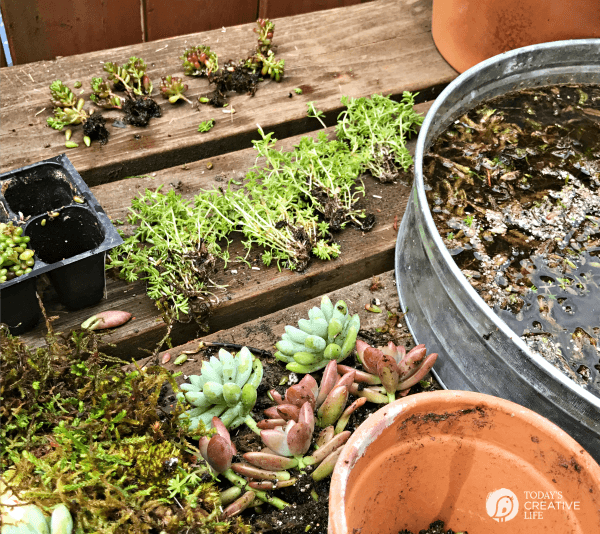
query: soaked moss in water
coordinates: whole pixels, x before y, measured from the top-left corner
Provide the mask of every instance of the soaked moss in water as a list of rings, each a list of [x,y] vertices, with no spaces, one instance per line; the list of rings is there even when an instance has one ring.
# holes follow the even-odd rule
[[[489,101],[459,118],[434,144],[424,161],[427,195],[437,228],[452,256],[472,285],[503,320],[535,350],[585,388],[600,397],[600,85],[585,86],[552,86],[511,93]]]

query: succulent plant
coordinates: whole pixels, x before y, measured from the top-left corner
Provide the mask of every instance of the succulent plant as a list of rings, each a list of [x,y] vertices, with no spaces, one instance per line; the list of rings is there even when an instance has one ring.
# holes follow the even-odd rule
[[[178,394],[178,399],[189,403],[194,407],[179,416],[185,419],[189,419],[189,430],[195,430],[201,422],[209,429],[213,417],[219,417],[226,428],[235,428],[243,423],[253,408],[257,397],[256,390],[262,380],[263,370],[260,360],[252,355],[246,347],[242,348],[235,356],[223,349],[219,350],[218,357],[212,357],[207,361],[203,362],[200,375],[189,375],[190,383],[185,383],[180,386],[183,392]]]
[[[183,62],[184,74],[188,76],[201,76],[210,74],[217,71],[218,67],[218,58],[216,54],[212,52],[209,46],[199,45],[185,50],[183,54],[180,58]]]
[[[73,92],[60,80],[56,80],[50,84],[51,101],[54,106],[63,108],[68,107],[75,107],[77,103],[77,99]]]
[[[238,473],[255,479],[249,486],[256,489],[274,489],[290,484],[288,469],[296,468],[301,470],[310,465],[318,466],[312,473],[313,479],[319,480],[331,474],[341,447],[350,436],[350,432],[343,430],[354,410],[365,403],[367,399],[359,398],[346,409],[349,387],[354,382],[355,369],[340,377],[337,371],[337,363],[331,360],[324,371],[320,388],[312,376],[307,373],[299,383],[287,389],[284,398],[275,390],[270,390],[270,396],[279,404],[264,411],[268,418],[258,423],[261,438],[266,448],[262,451],[245,453],[244,458],[248,464],[233,464],[232,469]],[[317,440],[318,449],[308,456],[304,456],[309,450],[316,422],[324,428]],[[318,412],[315,420],[315,408]]]
[[[48,117],[47,122],[49,126],[57,130],[61,130],[66,126],[80,124],[86,121],[88,117],[87,114],[83,108],[85,103],[84,99],[81,97],[73,107],[56,107],[54,110],[54,117]]]
[[[2,533],[25,534],[71,534],[73,530],[73,520],[69,510],[64,504],[60,504],[55,507],[50,517],[46,516],[42,510],[36,504],[27,504],[16,497],[5,485],[4,480],[0,480],[0,502]],[[3,474],[4,479],[10,478],[11,469]]]
[[[100,77],[93,77],[91,81],[92,94],[90,95],[90,99],[98,106],[109,109],[122,109],[123,102],[122,98],[114,94],[111,89],[109,83]]]
[[[340,377],[337,370],[341,367],[333,360],[328,363],[324,371],[320,387],[311,375],[305,375],[301,381],[287,389],[284,398],[275,390],[270,390],[269,395],[279,405],[263,410],[268,418],[261,421],[256,425],[261,429],[270,429],[286,425],[289,420],[298,421],[300,407],[307,401],[317,412],[317,424],[321,427],[326,427],[336,423],[336,433],[343,431],[352,412],[367,401],[362,398],[358,399],[347,408],[346,407],[350,389],[354,382],[356,369],[344,367],[348,370]]]
[[[350,316],[346,303],[340,300],[334,306],[328,297],[324,296],[321,302],[321,307],[315,307],[308,311],[309,320],[301,319],[298,323],[299,329],[289,325],[284,328],[286,332],[276,346],[278,350],[275,354],[276,358],[286,363],[286,368],[293,372],[306,374],[323,368],[332,360],[339,362],[346,358],[354,348],[358,332],[360,328],[360,320],[357,314]]]
[[[184,93],[188,90],[188,85],[184,83],[181,78],[169,75],[162,77],[159,88],[160,92],[165,99],[168,99],[171,104],[175,104],[180,98],[191,104],[191,101],[185,97]]]
[[[143,59],[132,56],[125,65],[120,66],[112,62],[105,63],[103,68],[108,74],[108,79],[113,82],[116,88],[125,90],[132,99],[136,95],[147,95],[151,94],[153,87],[151,80],[146,74],[147,65]]]
[[[387,346],[375,348],[358,339],[356,346],[357,350],[357,355],[367,373],[358,371],[355,376],[355,381],[373,385],[381,384],[387,396],[387,402],[395,401],[397,391],[403,396],[428,373],[433,366],[437,358],[437,352],[427,355],[425,344],[418,345],[407,353],[404,346],[396,346],[393,342],[389,342]],[[360,391],[355,385],[350,391],[355,394],[362,395],[373,402],[381,402],[381,400],[374,400],[381,391],[377,389],[364,388]],[[339,366],[344,370],[349,370],[344,366]],[[376,393],[369,398],[370,392]]]

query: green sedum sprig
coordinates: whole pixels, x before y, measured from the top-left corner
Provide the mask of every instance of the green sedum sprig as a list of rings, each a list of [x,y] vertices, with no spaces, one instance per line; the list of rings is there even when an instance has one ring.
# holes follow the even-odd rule
[[[337,138],[348,142],[353,152],[363,154],[365,158],[365,169],[383,182],[393,181],[397,178],[401,169],[407,171],[413,162],[405,142],[416,132],[423,121],[423,117],[414,111],[414,94],[405,91],[399,103],[390,98],[375,94],[368,98],[358,98],[342,97],[342,104],[348,108],[339,115],[336,130]]]

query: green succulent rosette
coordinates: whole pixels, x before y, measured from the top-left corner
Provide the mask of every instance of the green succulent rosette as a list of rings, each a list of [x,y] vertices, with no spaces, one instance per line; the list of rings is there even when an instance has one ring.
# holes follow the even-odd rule
[[[201,421],[207,429],[212,426],[212,417],[219,417],[227,428],[235,428],[243,423],[252,410],[257,398],[257,389],[262,379],[263,373],[262,363],[245,346],[235,356],[223,349],[219,351],[218,358],[213,356],[210,360],[203,362],[200,375],[189,375],[190,382],[180,385],[182,392],[178,394],[178,399],[193,406],[181,415],[181,419],[189,419],[189,430],[195,430]]]
[[[354,349],[358,332],[360,328],[360,319],[358,314],[350,316],[346,303],[340,299],[334,306],[328,296],[323,296],[321,306],[312,308],[308,313],[309,319],[301,319],[298,323],[298,328],[289,325],[285,327],[285,333],[276,345],[277,351],[274,356],[279,360],[287,363],[286,368],[293,372],[305,374],[313,372],[324,367],[332,360],[339,362],[345,359]]]

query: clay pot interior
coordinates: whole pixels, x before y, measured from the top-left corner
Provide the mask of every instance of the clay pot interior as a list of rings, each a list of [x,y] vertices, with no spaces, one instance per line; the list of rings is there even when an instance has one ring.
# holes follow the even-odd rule
[[[600,522],[600,468],[583,448],[550,421],[514,403],[479,393],[456,391],[440,391],[414,395],[388,405],[374,414],[357,429],[343,450],[333,475],[330,493],[329,532],[333,534],[396,534],[404,528],[418,533],[436,519],[445,520],[445,528],[490,534],[512,532],[589,534],[596,531]]]
[[[600,37],[600,8],[597,0],[546,0],[542,2],[537,0],[434,0],[432,15],[432,33],[435,44],[444,59],[458,72],[462,72],[482,61],[503,52],[529,45],[560,40]]]

